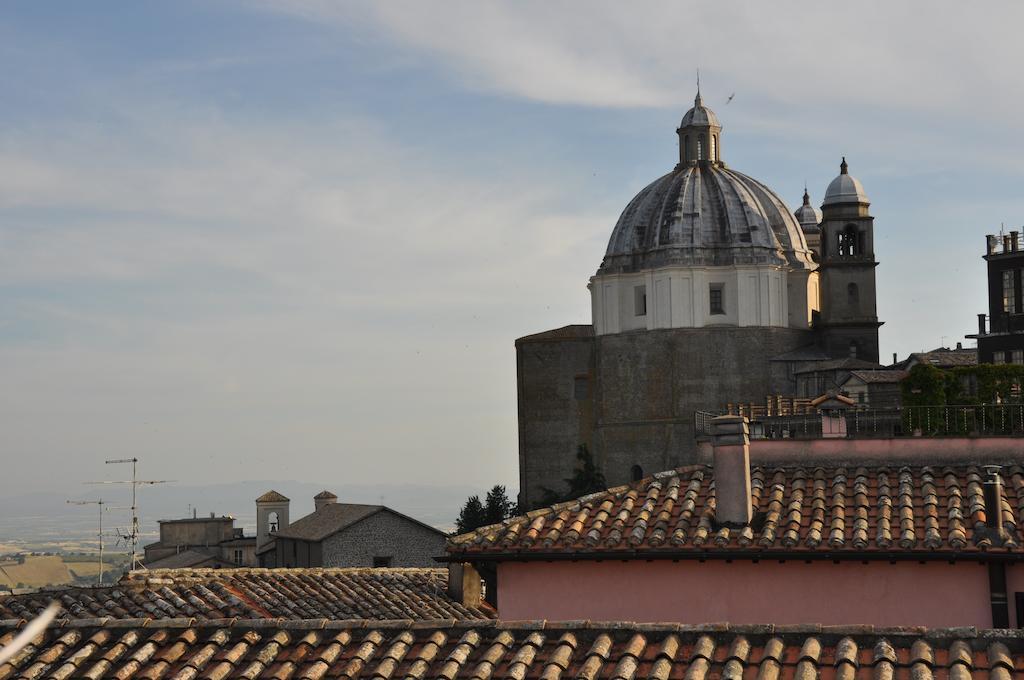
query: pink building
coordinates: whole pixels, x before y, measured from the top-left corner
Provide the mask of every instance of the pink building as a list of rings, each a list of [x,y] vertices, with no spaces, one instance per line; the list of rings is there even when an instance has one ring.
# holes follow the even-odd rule
[[[861,625],[995,628],[1024,626],[1024,569],[1020,518],[1024,512],[1024,452],[1015,449],[1020,440],[994,439],[991,446],[936,442],[933,457],[924,450],[895,455],[881,439],[875,450],[860,442],[818,440],[812,456],[804,449],[787,460],[780,441],[760,449],[749,445],[744,419],[728,416],[716,419],[709,464],[690,466],[544,509],[450,540],[448,560],[471,566],[483,576],[501,619],[596,620],[697,623]]]

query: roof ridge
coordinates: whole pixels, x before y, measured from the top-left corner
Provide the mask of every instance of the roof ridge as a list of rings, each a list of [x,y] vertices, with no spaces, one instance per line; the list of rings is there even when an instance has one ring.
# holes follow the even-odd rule
[[[800,624],[762,624],[718,622],[691,624],[668,622],[655,622],[580,620],[426,619],[422,620],[402,619],[247,619],[237,618],[215,619],[179,618],[162,619],[142,618],[121,619],[104,617],[85,619],[56,619],[47,627],[61,629],[92,628],[116,628],[120,629],[143,628],[212,628],[302,630],[333,629],[418,630],[447,629],[479,629],[573,631],[577,630],[662,632],[687,634],[722,633],[747,636],[760,635],[780,637],[815,636],[835,637],[840,636],[865,637],[946,639],[987,639],[997,632],[999,637],[1024,640],[1024,629],[987,629],[970,626],[929,628],[918,626],[879,626],[860,624],[826,625],[810,623]],[[0,619],[0,630],[21,628],[28,624],[25,619]]]

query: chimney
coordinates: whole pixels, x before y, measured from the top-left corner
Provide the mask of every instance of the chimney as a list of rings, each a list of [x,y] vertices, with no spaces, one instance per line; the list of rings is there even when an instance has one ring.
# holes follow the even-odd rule
[[[711,436],[713,448],[713,463],[716,503],[715,520],[718,525],[737,527],[748,525],[752,519],[748,424],[747,418],[743,416],[719,416],[711,420]]]
[[[331,492],[325,490],[314,496],[314,512],[319,512],[324,507],[337,502],[337,496]]]
[[[447,594],[454,600],[466,607],[478,607],[482,604],[483,596],[482,578],[473,565],[468,563],[449,562],[448,567],[448,583]]]
[[[978,327],[979,335],[985,335],[986,318],[986,314],[978,314]]]
[[[1020,231],[1010,231],[1011,248],[1012,252],[1017,252],[1019,249],[1019,241]]]
[[[956,350],[961,350],[963,349],[962,342],[959,342],[959,340],[956,344]]]
[[[988,464],[985,468],[985,476],[983,488],[986,522],[986,526],[1001,537],[1003,533],[1003,524],[1002,501],[1003,496],[1002,481],[1000,475],[1001,466]]]
[[[892,363],[894,366],[897,362],[897,353],[895,352],[893,352],[892,357]]]
[[[1007,253],[1011,252],[1011,238],[1009,234],[1003,235],[1002,239],[1003,247],[1003,253]]]
[[[994,235],[986,235],[987,250],[987,254],[991,255],[995,253],[997,249],[998,245],[998,238]]]

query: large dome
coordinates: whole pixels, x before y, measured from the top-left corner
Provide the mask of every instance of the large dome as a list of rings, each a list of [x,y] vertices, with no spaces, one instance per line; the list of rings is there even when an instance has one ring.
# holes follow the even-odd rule
[[[699,161],[689,165],[682,165],[647,186],[628,204],[617,223],[598,273],[630,272],[672,265],[697,266],[747,264],[771,264],[803,269],[813,267],[811,256],[799,224],[783,200],[764,184],[719,162]]]
[[[783,200],[764,184],[744,174],[728,168],[721,161],[721,126],[713,111],[705,106],[698,90],[693,107],[684,115],[677,133],[679,137],[680,161],[674,170],[651,183],[631,200],[617,222],[598,274],[628,273],[668,266],[776,265],[794,269],[814,269],[814,264],[800,225]]]

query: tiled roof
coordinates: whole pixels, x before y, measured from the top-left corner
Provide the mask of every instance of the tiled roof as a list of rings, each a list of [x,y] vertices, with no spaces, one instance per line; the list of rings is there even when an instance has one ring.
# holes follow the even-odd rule
[[[712,468],[697,464],[543,509],[452,538],[448,546],[449,554],[536,556],[555,553],[617,553],[650,556],[658,553],[712,555],[716,552],[825,554],[830,556],[903,553],[918,554],[1022,553],[1019,517],[1024,517],[1024,469],[1019,465],[1003,467],[1005,540],[993,537],[986,527],[981,470],[976,466],[905,466],[877,467],[753,466],[751,473],[755,521],[739,530],[714,525],[715,500]]]
[[[290,499],[279,493],[274,490],[270,490],[256,499],[256,502],[288,502]]]
[[[64,610],[60,616],[77,619],[99,617],[165,619],[179,617],[206,619],[236,617],[250,619],[303,619],[320,617],[335,619],[398,619],[481,618],[492,616],[489,609],[464,607],[446,594],[447,570],[419,568],[280,569],[240,568],[236,569],[181,569],[132,572],[114,586],[42,591],[24,595],[0,596],[0,618],[29,618],[41,612],[51,600],[57,600]]]
[[[883,367],[879,364],[864,360],[846,357],[845,358],[822,361],[812,364],[795,372],[795,374],[801,374],[829,370],[838,370],[842,369],[849,370],[861,369],[866,370],[879,369]]]
[[[195,550],[185,550],[183,551],[152,562],[147,562],[146,567],[150,569],[175,569],[187,567],[193,567],[212,562],[222,563],[225,562],[216,555]]]
[[[275,537],[282,537],[313,541],[319,541],[382,510],[385,506],[377,505],[351,504],[345,503],[333,503],[324,506],[275,533]]]
[[[589,325],[575,324],[577,325],[570,325],[521,337],[515,341],[517,344],[521,342],[559,340],[593,339],[594,335],[593,326]]]
[[[379,512],[387,512],[442,535],[446,535],[442,531],[419,520],[401,513],[386,506],[342,503],[332,503],[326,505],[275,533],[273,536],[310,541],[320,541],[361,521]]]
[[[412,625],[407,621],[302,621],[280,622],[228,621],[199,624],[184,620],[161,622],[91,620],[55,624],[11,662],[0,667],[0,679],[91,678],[191,680],[195,678],[222,680],[263,678],[309,680],[324,678],[438,680],[674,680],[751,679],[940,678],[1009,680],[1024,664],[1024,633],[1017,630],[978,631],[971,628],[931,630],[920,629],[824,628],[817,626],[687,626],[664,624],[437,621],[429,625]],[[18,622],[0,622],[0,646],[9,642],[17,632]]]
[[[314,500],[321,499],[336,499],[337,495],[332,492],[324,490],[314,496]]]
[[[858,378],[866,383],[898,383],[909,375],[908,371],[900,370],[855,370],[850,372],[850,375]]]
[[[901,363],[906,364],[912,362],[931,365],[941,368],[947,368],[978,365],[977,350],[973,348],[968,348],[957,350],[939,348],[928,352],[912,353],[909,358]]]

